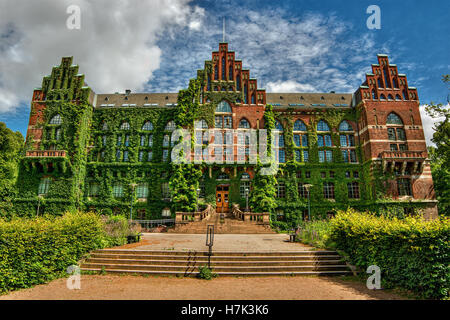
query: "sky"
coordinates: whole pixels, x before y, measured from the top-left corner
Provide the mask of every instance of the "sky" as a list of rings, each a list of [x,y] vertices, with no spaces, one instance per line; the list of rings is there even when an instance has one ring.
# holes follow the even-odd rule
[[[225,39],[246,68],[250,69],[251,77],[258,79],[258,87],[271,92],[327,92],[331,91],[353,93],[365,79],[365,73],[371,71],[371,64],[377,63],[377,53],[388,54],[390,63],[397,64],[399,72],[407,75],[409,85],[418,88],[422,117],[427,143],[431,143],[434,120],[425,114],[424,105],[431,102],[447,104],[448,88],[441,80],[442,74],[450,74],[450,26],[447,16],[450,9],[450,1],[440,0],[377,1],[373,0],[258,1],[136,0],[0,0],[0,118],[9,128],[26,133],[33,89],[41,86],[43,76],[50,74],[53,65],[59,65],[62,56],[73,56],[90,87],[97,93],[122,92],[129,88],[134,92],[175,92],[187,86],[189,82],[204,65],[223,38],[223,18],[226,26]],[[372,13],[365,12],[371,4],[380,7],[380,29],[369,29],[366,22]],[[72,12],[67,13],[67,7],[77,5],[80,9],[80,29],[66,28]]]

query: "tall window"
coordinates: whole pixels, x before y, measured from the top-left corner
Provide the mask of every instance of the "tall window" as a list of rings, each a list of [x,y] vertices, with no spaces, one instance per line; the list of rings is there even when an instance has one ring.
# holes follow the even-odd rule
[[[242,180],[240,184],[240,197],[242,198],[246,198],[246,190],[247,188],[250,195],[250,181]]]
[[[142,199],[147,198],[148,196],[148,184],[146,183],[140,183],[142,184],[138,184],[137,189],[137,198]]]
[[[88,188],[88,197],[94,197],[98,196],[99,190],[99,184],[94,182],[90,182]]]
[[[284,182],[278,182],[277,186],[276,184],[276,189],[277,193],[276,194],[277,198],[285,198],[286,194],[286,187]]]
[[[306,188],[304,183],[300,182],[298,184],[298,195],[303,198],[308,198],[308,189]]]
[[[344,119],[339,126],[340,141],[340,145],[343,158],[344,162],[349,163],[356,163],[357,161],[355,146],[355,135],[353,127]]]
[[[328,125],[325,121],[321,120],[320,120],[317,125],[317,131],[318,133],[317,138],[319,150],[318,153],[319,158],[319,162],[332,162],[332,151],[328,149],[327,151],[326,147],[332,147],[331,132],[331,131]]]
[[[170,196],[170,192],[169,183],[168,182],[164,182],[161,184],[161,188],[162,198],[165,199],[169,199],[171,195]]]
[[[303,161],[306,162],[308,161],[308,151],[304,149],[308,147],[308,139],[307,130],[306,126],[304,122],[300,120],[296,120],[294,123],[293,132],[293,136],[295,151],[296,159],[294,159],[298,162],[302,162],[301,155],[303,151]],[[305,151],[307,156],[305,157]]]
[[[278,142],[275,147],[278,148],[278,152],[275,154],[276,160],[280,163],[286,163],[285,154],[284,145],[285,147],[284,140],[284,129],[281,123],[277,120],[275,123],[275,129],[279,131],[279,135]]]
[[[46,195],[48,192],[50,186],[51,180],[50,178],[42,178],[39,185],[38,190],[38,195]]]
[[[401,179],[397,179],[398,193],[399,196],[412,196],[411,186],[411,182],[409,178],[399,178]]]
[[[145,122],[142,128],[143,131],[149,131],[153,130],[153,125],[150,121],[146,121],[148,122]]]
[[[398,115],[394,113],[390,113],[387,118],[386,124],[387,128],[388,140],[390,140],[390,150],[393,151],[403,150],[407,150],[406,137],[404,126],[402,121]]]
[[[232,127],[232,111],[231,107],[229,103],[225,101],[221,101],[217,106],[215,112],[215,128],[222,129],[231,129]]]
[[[175,123],[174,121],[170,121],[166,124],[165,129],[165,131],[170,131],[170,132],[175,130],[176,128]]]
[[[222,80],[226,80],[226,61],[225,57],[222,57]]]
[[[348,194],[348,198],[353,199],[358,199],[360,198],[359,191],[359,183],[357,182],[350,182],[352,183],[347,183]]]
[[[102,125],[102,130],[106,131],[107,129],[108,131],[108,126],[106,122],[103,122]]]
[[[324,182],[323,187],[323,194],[325,199],[333,199],[335,198],[334,189],[334,183],[330,182]]]
[[[117,183],[113,185],[113,196],[116,198],[122,198],[124,194],[123,191],[123,185],[121,183]]]

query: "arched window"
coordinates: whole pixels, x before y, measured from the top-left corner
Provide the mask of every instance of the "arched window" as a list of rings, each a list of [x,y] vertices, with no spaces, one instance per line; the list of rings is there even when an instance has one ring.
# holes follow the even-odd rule
[[[215,112],[218,113],[232,113],[232,111],[231,107],[228,102],[224,101],[221,101],[216,108]]]
[[[345,120],[344,120],[340,123],[339,127],[339,131],[354,131],[352,126]]]
[[[283,131],[284,129],[281,123],[277,120],[275,124],[275,128],[280,131]]]
[[[168,122],[165,127],[165,131],[174,131],[176,127],[175,126],[174,120],[173,122],[172,120]]]
[[[123,122],[120,127],[120,130],[129,130],[130,128],[130,126],[128,122]]]
[[[153,130],[153,125],[150,121],[146,121],[148,122],[145,122],[142,128],[142,130],[146,131],[150,131]]]
[[[306,126],[304,122],[300,120],[296,120],[294,124],[294,129],[292,130],[297,131],[307,131],[307,130]]]
[[[396,100],[400,101],[401,99],[401,97],[398,93],[395,98]]]
[[[328,125],[325,121],[321,120],[320,120],[317,125],[317,131],[330,131],[330,129]]]
[[[394,100],[392,95],[390,93],[388,96],[388,100]]]
[[[403,125],[403,123],[401,119],[398,115],[394,113],[390,113],[387,118],[386,124],[390,124]]]
[[[61,116],[58,114],[56,114],[56,115],[52,117],[49,123],[49,124],[60,125],[62,122]]]
[[[241,119],[239,123],[239,124],[238,128],[249,129],[250,127],[250,126],[249,122],[245,119]]]
[[[384,94],[381,94],[380,96],[380,100],[386,100],[386,98]]]

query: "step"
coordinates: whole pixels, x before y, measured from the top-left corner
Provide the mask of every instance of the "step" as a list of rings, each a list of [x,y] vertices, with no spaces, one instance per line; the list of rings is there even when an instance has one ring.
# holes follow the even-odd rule
[[[231,272],[214,272],[220,276],[284,276],[305,276],[309,275],[316,276],[326,276],[347,275],[352,274],[352,271],[340,270],[338,271],[304,271],[282,272],[253,272],[249,273]],[[105,269],[104,271],[108,273],[127,274],[146,275],[169,276],[179,276],[190,277],[197,276],[198,272],[191,271],[184,273],[176,271],[151,271],[121,270],[117,269],[111,270]],[[100,268],[81,268],[82,271],[87,271],[100,272],[103,270]]]
[[[285,261],[219,261],[211,260],[211,265],[219,267],[222,266],[261,266],[265,267],[276,266],[295,266],[318,265],[345,265],[345,262],[337,259],[332,260],[325,260]],[[82,263],[87,264],[93,263],[98,264],[111,264],[134,265],[172,265],[185,266],[190,263],[196,263],[200,264],[207,263],[207,259],[191,261],[185,260],[151,260],[129,259],[120,259],[98,258],[89,258]]]
[[[226,256],[240,256],[244,257],[259,256],[273,256],[277,257],[286,256],[321,256],[338,255],[336,251],[324,250],[302,250],[298,251],[213,251],[213,257]],[[186,256],[208,256],[208,251],[193,251],[157,250],[150,250],[128,249],[100,249],[92,251],[93,254],[103,254],[136,255],[166,255],[175,256],[179,255]]]

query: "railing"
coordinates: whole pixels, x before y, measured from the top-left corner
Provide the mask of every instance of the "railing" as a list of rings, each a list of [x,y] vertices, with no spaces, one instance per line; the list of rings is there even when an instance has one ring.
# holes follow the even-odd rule
[[[405,150],[401,151],[382,151],[380,155],[382,159],[418,159],[423,158],[424,160],[425,156],[424,151],[416,151]]]
[[[31,151],[26,151],[26,157],[65,157],[66,155],[66,151],[64,150],[33,150]]]
[[[258,222],[264,224],[269,224],[270,222],[269,217],[270,219],[270,214],[266,212],[265,213],[245,212],[244,212],[240,210],[238,205],[234,204],[233,203],[232,212],[233,217],[239,220],[248,221]]]
[[[133,222],[138,223],[140,224],[142,228],[147,230],[153,228],[157,227],[161,225],[169,226],[174,224],[175,223],[175,219],[157,219],[153,220],[132,220]]]
[[[210,216],[214,210],[211,205],[207,205],[207,206],[203,211],[197,212],[176,212],[176,216],[175,221],[177,223],[185,223],[193,221],[201,221],[206,218]]]

